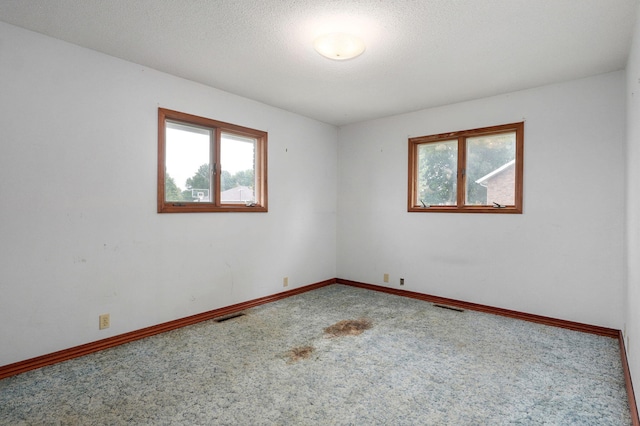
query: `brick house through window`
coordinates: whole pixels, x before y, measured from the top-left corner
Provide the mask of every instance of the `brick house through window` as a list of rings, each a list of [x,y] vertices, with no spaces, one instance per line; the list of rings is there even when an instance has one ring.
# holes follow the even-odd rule
[[[515,205],[515,161],[514,159],[477,180],[475,182],[487,188],[486,201],[487,206],[496,203],[502,205]]]

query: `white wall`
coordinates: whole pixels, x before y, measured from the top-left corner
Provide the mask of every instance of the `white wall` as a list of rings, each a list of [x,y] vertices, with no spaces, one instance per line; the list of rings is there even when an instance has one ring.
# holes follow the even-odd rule
[[[383,286],[383,273],[391,273],[391,286],[398,287],[398,278],[406,278],[404,289],[530,313],[620,329],[623,325],[625,141],[625,75],[622,71],[580,80],[341,127],[339,131],[338,172],[338,277]],[[517,122],[525,119],[524,164],[524,215],[407,213],[407,138],[412,137]]]
[[[283,276],[289,276],[289,289],[335,277],[337,149],[337,128],[18,28],[0,22],[0,193],[3,199],[0,222],[0,366],[6,364],[213,309],[283,291]],[[159,106],[262,130],[269,131],[269,212],[264,214],[221,213],[215,214],[156,214],[157,110]],[[98,332],[98,314],[111,313],[111,329]]]
[[[628,360],[637,399],[640,398],[640,8],[638,14],[633,43],[627,67],[627,135],[628,139],[627,152],[627,265],[626,329],[625,341],[627,348]]]

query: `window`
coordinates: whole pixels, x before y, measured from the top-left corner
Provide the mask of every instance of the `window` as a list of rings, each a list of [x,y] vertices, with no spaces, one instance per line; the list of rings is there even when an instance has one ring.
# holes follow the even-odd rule
[[[505,213],[522,213],[523,185],[523,144],[524,122],[429,136],[409,138],[409,174],[408,211],[413,212]]]
[[[165,109],[158,108],[158,213],[196,212],[267,212],[267,133],[235,125]]]

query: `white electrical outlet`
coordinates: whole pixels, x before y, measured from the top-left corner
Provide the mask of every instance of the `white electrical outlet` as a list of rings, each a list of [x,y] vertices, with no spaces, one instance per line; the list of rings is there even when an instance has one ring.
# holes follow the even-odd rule
[[[283,280],[283,287],[287,287],[289,283],[289,279],[288,277],[284,277]]]
[[[383,281],[386,283],[390,282],[389,281],[389,274],[387,273],[386,272],[383,276]]]
[[[99,329],[101,330],[106,329],[110,327],[110,314],[104,314],[99,316]]]

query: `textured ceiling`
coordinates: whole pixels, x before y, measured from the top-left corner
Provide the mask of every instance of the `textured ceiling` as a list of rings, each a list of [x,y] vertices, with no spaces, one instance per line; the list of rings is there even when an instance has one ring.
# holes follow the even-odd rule
[[[0,0],[0,20],[143,65],[240,95],[332,124],[339,125],[528,88],[623,69],[628,56],[638,0],[184,0]],[[324,59],[312,49],[314,37],[330,31],[350,32],[361,37],[367,45],[365,53],[356,59],[341,62]]]

